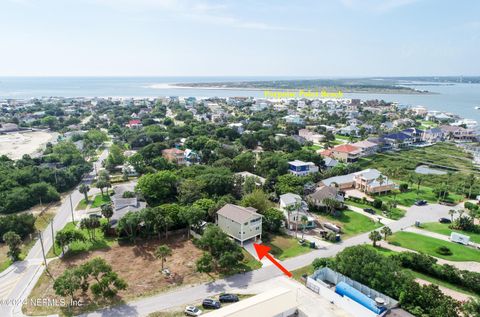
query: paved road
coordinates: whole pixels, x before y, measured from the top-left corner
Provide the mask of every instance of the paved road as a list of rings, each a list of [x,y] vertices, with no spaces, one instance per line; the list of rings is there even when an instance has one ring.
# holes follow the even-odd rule
[[[26,299],[45,268],[43,262],[41,242],[37,241],[28,254],[25,260],[14,263],[10,268],[0,274],[0,299],[5,301],[0,303],[0,317],[19,316],[23,316],[21,311],[22,301]],[[66,197],[59,208],[56,215],[53,220],[53,227],[55,232],[62,229],[67,223],[72,221],[71,205],[69,197]],[[47,252],[53,245],[51,229],[49,225],[42,233],[45,252]],[[72,191],[71,200],[74,209],[84,196],[78,192],[77,187]],[[108,151],[106,148],[99,157],[98,161],[95,164],[97,170],[101,168],[101,162],[108,156]],[[82,183],[91,184],[95,175],[95,167],[92,172],[86,175]]]
[[[265,266],[260,269],[213,282],[202,284],[195,286],[188,286],[171,292],[159,294],[154,296],[134,301],[127,304],[101,310],[81,316],[88,317],[144,316],[153,312],[172,308],[196,302],[203,298],[234,289],[246,289],[254,285],[282,275],[282,274],[275,266]],[[371,242],[368,238],[368,232],[351,238],[338,244],[327,247],[293,258],[283,261],[283,265],[290,270],[294,270],[310,264],[315,258],[322,257],[329,257],[333,256],[347,247]],[[409,208],[404,218],[389,225],[393,232],[399,231],[412,225],[417,221],[424,222],[438,221],[438,218],[448,216],[448,210],[453,208],[441,205],[434,204],[420,207],[414,206]]]

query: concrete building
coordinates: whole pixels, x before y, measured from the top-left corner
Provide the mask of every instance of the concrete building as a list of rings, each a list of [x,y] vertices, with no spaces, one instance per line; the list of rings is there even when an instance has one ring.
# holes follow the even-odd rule
[[[217,225],[227,234],[242,245],[246,242],[251,241],[256,241],[261,239],[262,231],[262,216],[256,212],[256,208],[239,206],[232,204],[227,204],[217,211],[216,220]]]

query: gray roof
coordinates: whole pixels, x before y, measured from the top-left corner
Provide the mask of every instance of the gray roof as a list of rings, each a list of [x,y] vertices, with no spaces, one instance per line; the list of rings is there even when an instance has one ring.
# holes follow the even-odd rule
[[[319,201],[322,201],[327,198],[336,199],[338,194],[338,189],[333,187],[327,186],[323,186],[315,191],[315,192],[309,195],[308,194],[308,198]]]
[[[291,193],[285,193],[287,194],[280,195],[280,200],[284,202],[287,205],[294,204],[300,201],[301,201],[301,197],[297,194]]]
[[[354,175],[353,173],[351,174],[337,176],[325,179],[321,181],[324,185],[329,186],[330,186],[334,183],[341,184],[351,182],[355,181],[354,180]]]
[[[221,215],[238,223],[243,223],[248,221],[252,218],[257,217],[261,217],[261,215],[257,213],[255,208],[251,207],[244,207],[232,204],[227,204],[217,211],[217,215]]]
[[[329,157],[325,157],[324,159],[324,163],[326,167],[334,167],[339,163],[338,161],[334,159]]]

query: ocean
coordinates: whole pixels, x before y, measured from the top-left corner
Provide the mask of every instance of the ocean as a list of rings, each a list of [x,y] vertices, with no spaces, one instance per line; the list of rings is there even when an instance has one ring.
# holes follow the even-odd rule
[[[0,77],[0,99],[12,98],[21,99],[37,97],[142,97],[177,96],[214,97],[244,96],[263,97],[263,91],[255,90],[181,88],[169,87],[168,84],[174,83],[264,80],[286,79],[285,77]],[[457,114],[464,118],[476,120],[480,123],[480,110],[476,110],[475,106],[480,106],[480,84],[470,84],[466,83],[450,84],[426,83],[411,82],[403,85],[410,87],[433,92],[435,94],[384,94],[344,93],[345,98],[374,99],[381,99],[388,101],[397,102],[401,105],[424,106],[430,110],[446,111]],[[287,79],[297,79],[294,76]]]

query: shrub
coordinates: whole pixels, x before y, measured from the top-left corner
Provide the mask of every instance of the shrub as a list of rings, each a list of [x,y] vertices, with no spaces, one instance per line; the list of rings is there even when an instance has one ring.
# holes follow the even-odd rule
[[[137,195],[134,192],[130,191],[126,191],[122,194],[122,198],[133,198]]]
[[[408,191],[408,185],[407,183],[403,183],[399,185],[399,189],[401,193],[402,192],[403,193]]]
[[[372,205],[375,209],[376,208],[380,209],[382,206],[383,202],[379,199],[375,199],[372,203]]]
[[[442,246],[438,248],[434,251],[437,253],[441,255],[443,255],[448,256],[453,254],[453,253],[449,248],[445,246]]]

